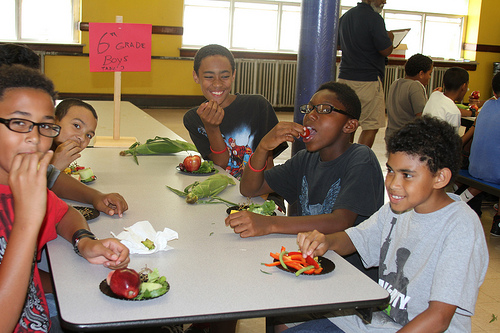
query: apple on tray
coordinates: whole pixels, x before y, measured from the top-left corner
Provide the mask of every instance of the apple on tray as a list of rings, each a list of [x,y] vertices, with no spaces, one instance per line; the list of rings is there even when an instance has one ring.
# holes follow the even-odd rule
[[[198,155],[189,155],[184,159],[183,163],[180,164],[179,167],[182,171],[192,172],[196,171],[200,168],[202,161],[201,162],[201,157]]]
[[[124,298],[128,299],[132,299],[138,295],[140,290],[141,281],[139,273],[132,269],[127,268],[111,271],[108,275],[107,282],[112,292],[117,295]]]

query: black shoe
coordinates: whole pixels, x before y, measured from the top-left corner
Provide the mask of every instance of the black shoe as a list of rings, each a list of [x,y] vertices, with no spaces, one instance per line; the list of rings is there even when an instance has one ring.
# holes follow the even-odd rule
[[[493,219],[493,222],[492,227],[490,233],[491,235],[496,237],[500,236],[500,215],[495,215]]]

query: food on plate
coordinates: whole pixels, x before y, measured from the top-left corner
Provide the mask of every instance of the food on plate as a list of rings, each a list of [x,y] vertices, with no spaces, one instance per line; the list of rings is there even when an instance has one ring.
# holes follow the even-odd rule
[[[76,162],[69,166],[71,167],[66,168],[63,172],[70,175],[74,178],[80,181],[85,183],[90,182],[96,179],[96,177],[93,172],[93,170],[89,167],[85,168],[87,167],[79,166]]]
[[[239,211],[246,210],[257,214],[269,216],[276,215],[275,211],[276,207],[276,203],[272,200],[268,200],[261,204],[253,204],[255,203],[247,204],[242,204],[231,207],[227,210],[227,214],[231,214],[235,213]]]
[[[186,202],[190,204],[198,203],[212,203],[223,202],[234,206],[235,204],[219,197],[218,194],[224,190],[229,185],[234,185],[236,184],[233,178],[229,176],[221,174],[215,174],[210,176],[205,180],[201,182],[197,181],[189,185],[182,191],[177,190],[169,186],[166,187],[176,194],[182,197],[186,197]],[[207,200],[199,200],[199,199],[207,198]]]
[[[190,155],[185,158],[183,162],[183,165],[186,171],[191,172],[197,171],[200,168],[201,164],[201,157],[198,155]]]
[[[108,274],[107,281],[109,286],[113,293],[124,298],[129,299],[133,299],[139,294],[141,281],[140,278],[139,273],[132,269],[127,268],[112,271]]]
[[[164,137],[157,136],[152,139],[148,139],[145,144],[141,144],[138,142],[136,142],[130,146],[128,150],[121,151],[119,155],[124,156],[130,153],[133,157],[135,162],[139,164],[137,157],[137,155],[153,155],[160,154],[175,153],[183,151],[197,151],[195,145],[181,140],[175,140]]]
[[[191,157],[189,156],[181,163],[179,163],[178,170],[182,172],[189,172],[195,174],[206,174],[215,172],[217,170],[215,170],[213,161],[202,161],[199,166],[196,170],[192,171],[186,166],[186,159]],[[193,162],[191,161],[193,160],[189,160],[188,164]],[[198,155],[197,157],[201,160],[201,159]]]
[[[319,262],[317,257],[315,258],[309,256],[306,258],[304,258],[301,252],[290,252],[286,251],[285,247],[282,247],[280,252],[275,253],[271,252],[270,255],[275,261],[269,264],[265,264],[266,267],[280,266],[287,270],[291,271],[295,271],[295,275],[298,276],[302,274],[315,275],[320,274],[323,270],[323,268]]]
[[[144,246],[150,250],[154,250],[156,246],[155,245],[153,241],[148,238],[147,238],[143,241],[140,242],[144,245]]]

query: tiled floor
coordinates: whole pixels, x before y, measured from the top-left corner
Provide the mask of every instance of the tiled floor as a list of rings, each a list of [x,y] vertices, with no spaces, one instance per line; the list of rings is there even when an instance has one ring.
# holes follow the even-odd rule
[[[486,278],[480,289],[475,314],[472,319],[472,333],[495,332],[500,332],[500,237],[491,237],[489,233],[491,226],[492,218],[495,212],[491,205],[483,205],[482,209],[483,213],[481,220],[484,228],[489,251],[489,257],[490,261]],[[182,116],[186,110],[174,109],[150,109],[145,111],[153,117],[171,129],[187,141],[191,141],[187,131],[184,127],[182,121]],[[264,318],[251,319],[241,320],[238,322],[237,333],[256,333],[265,331],[265,322]],[[375,142],[372,148],[376,154],[381,164],[382,170],[385,170],[386,157],[385,152],[384,132],[382,129],[378,134]],[[278,112],[278,118],[282,121],[293,121],[293,114],[289,112]],[[290,157],[290,148],[280,155],[276,161],[277,165]],[[498,316],[499,320],[491,320]]]

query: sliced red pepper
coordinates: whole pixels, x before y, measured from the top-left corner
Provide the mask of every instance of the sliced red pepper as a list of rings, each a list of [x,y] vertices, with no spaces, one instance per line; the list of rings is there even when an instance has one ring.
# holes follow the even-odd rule
[[[270,267],[277,266],[281,265],[281,262],[279,261],[275,261],[275,262],[267,264],[264,264],[265,266]]]
[[[318,267],[320,268],[316,268],[314,271],[314,274],[320,274],[322,272],[323,268],[322,267]]]
[[[270,255],[271,257],[277,260],[279,260],[279,253],[272,253],[271,251]]]
[[[320,267],[318,262],[313,258],[311,256],[307,256],[305,259],[307,263],[307,264],[312,265],[316,268],[315,269],[319,268]]]

